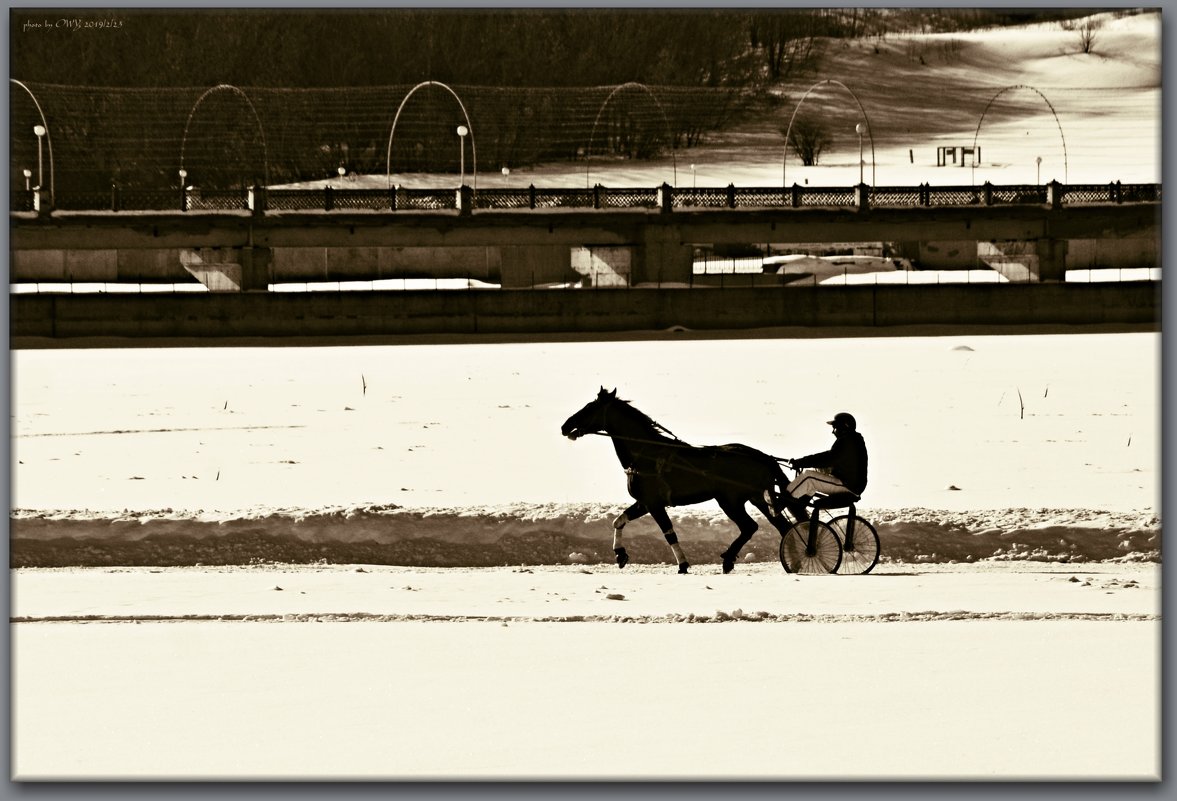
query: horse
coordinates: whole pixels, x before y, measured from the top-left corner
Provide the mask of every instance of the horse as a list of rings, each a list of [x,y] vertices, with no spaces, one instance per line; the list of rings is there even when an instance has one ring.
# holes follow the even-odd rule
[[[745,445],[695,446],[686,443],[612,391],[601,388],[597,397],[567,419],[561,427],[562,435],[574,440],[588,434],[601,434],[611,438],[619,461],[627,476],[627,490],[635,502],[614,519],[614,551],[618,567],[623,569],[629,560],[621,534],[626,523],[649,513],[659,526],[682,575],[688,572],[689,566],[666,508],[716,500],[724,513],[738,526],[740,533],[721,556],[723,573],[730,573],[743,546],[751,539],[758,526],[745,507],[748,502],[758,509],[783,536],[791,524],[782,515],[776,500],[788,482],[777,458]]]

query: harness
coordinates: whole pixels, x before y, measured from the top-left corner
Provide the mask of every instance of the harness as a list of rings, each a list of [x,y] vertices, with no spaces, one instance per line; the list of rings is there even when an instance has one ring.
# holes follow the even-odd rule
[[[746,482],[738,481],[716,473],[693,466],[671,454],[655,458],[655,471],[642,471],[632,466],[623,468],[630,482],[637,476],[650,476],[662,482],[666,489],[666,495],[669,496],[670,487],[663,477],[672,462],[676,469],[707,477],[713,480],[724,482],[739,486],[745,486]],[[660,428],[674,439],[669,441],[609,433],[605,431],[593,431],[588,433],[626,442],[651,445],[675,449],[702,450],[702,446],[695,446],[685,442],[659,424],[653,423],[656,428]],[[780,465],[790,460],[757,451],[757,455],[763,455]],[[602,414],[602,425],[607,428],[608,422],[607,417],[610,410],[607,405]],[[738,446],[750,450],[748,446]]]

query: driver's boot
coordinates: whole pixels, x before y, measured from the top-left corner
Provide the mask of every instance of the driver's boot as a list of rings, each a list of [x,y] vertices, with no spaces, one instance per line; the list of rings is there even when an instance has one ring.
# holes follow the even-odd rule
[[[796,498],[786,493],[782,497],[782,502],[796,521],[800,523],[804,523],[808,521],[810,517],[805,498]]]

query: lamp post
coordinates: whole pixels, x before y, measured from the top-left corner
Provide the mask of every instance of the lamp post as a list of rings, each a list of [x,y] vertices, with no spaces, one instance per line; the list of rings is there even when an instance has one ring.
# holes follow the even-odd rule
[[[26,187],[26,191],[30,191],[30,181],[32,174],[31,170],[27,168],[23,170],[23,174],[25,179]]]
[[[503,166],[501,170],[502,174],[504,177],[504,187],[507,188],[508,184],[508,177],[510,173],[509,167]]]
[[[691,163],[690,168],[692,175],[692,189],[694,192],[697,188],[696,175],[696,165]]]
[[[42,148],[42,140],[46,132],[46,128],[39,124],[34,126],[33,131],[37,137],[38,145],[38,170],[37,175],[38,181],[37,185],[38,189],[43,185],[43,171]]]
[[[1037,168],[1036,175],[1036,183],[1040,185],[1040,168],[1042,161],[1042,157],[1038,156],[1036,159]]]
[[[181,199],[181,210],[186,212],[188,207],[186,181],[188,173],[185,169],[180,168],[178,172],[180,181]]]
[[[863,157],[863,151],[862,136],[865,131],[865,127],[861,122],[855,125],[855,132],[857,133],[859,141],[859,158],[860,174],[859,185],[863,184],[863,168],[864,164]]]
[[[341,181],[341,183],[346,175],[347,170],[346,170],[345,166],[341,165],[337,168],[337,172]]]
[[[459,125],[456,130],[457,133],[460,138],[460,186],[464,184],[464,138],[469,132],[466,126],[462,125]]]

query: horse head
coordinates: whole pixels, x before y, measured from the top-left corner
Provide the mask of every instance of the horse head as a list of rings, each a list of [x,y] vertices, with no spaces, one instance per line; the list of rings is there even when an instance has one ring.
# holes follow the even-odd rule
[[[587,434],[603,432],[605,428],[606,411],[609,405],[617,400],[616,389],[607,392],[602,386],[597,397],[567,419],[561,427],[562,435],[574,440]]]

